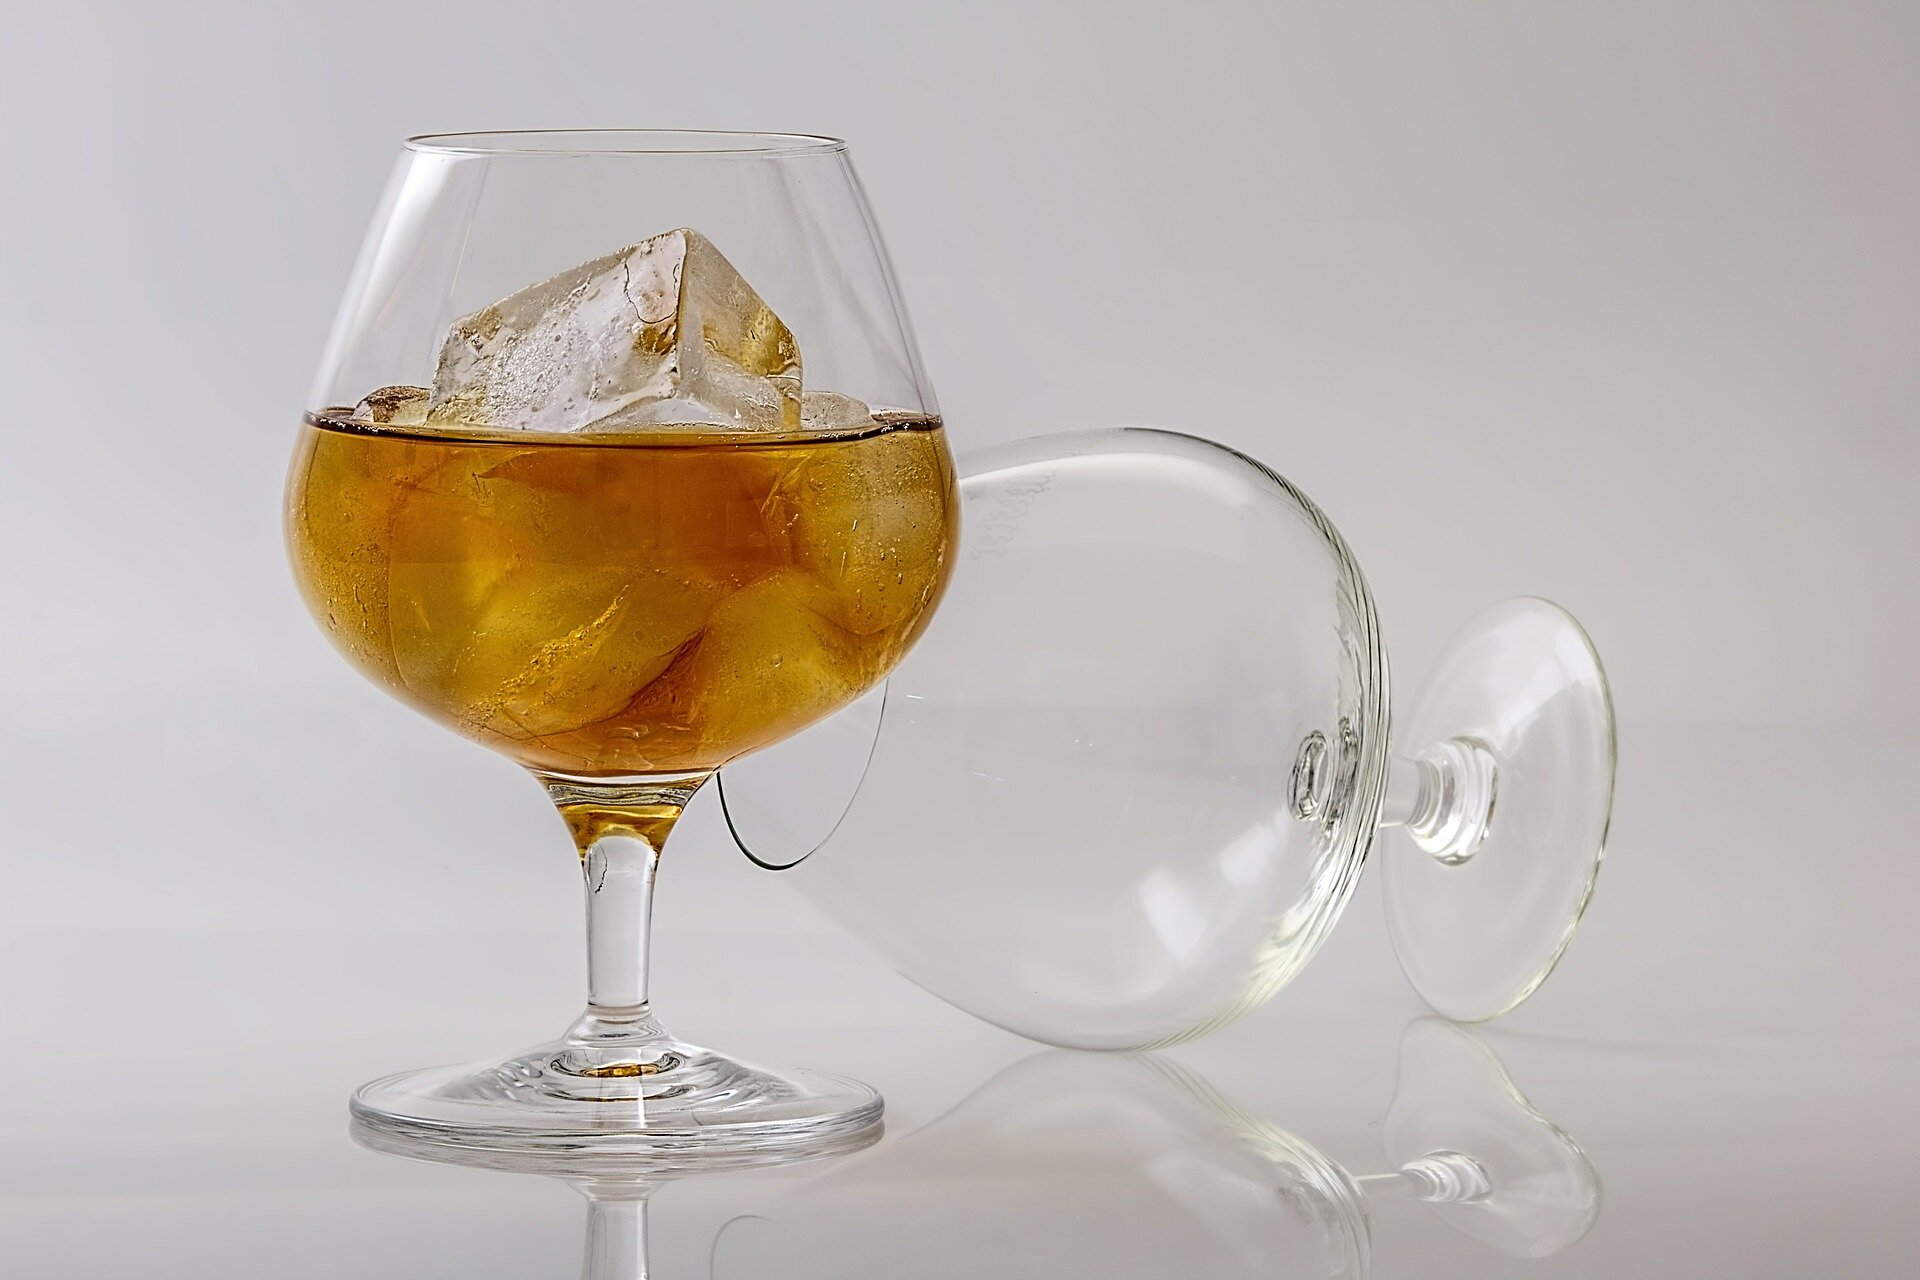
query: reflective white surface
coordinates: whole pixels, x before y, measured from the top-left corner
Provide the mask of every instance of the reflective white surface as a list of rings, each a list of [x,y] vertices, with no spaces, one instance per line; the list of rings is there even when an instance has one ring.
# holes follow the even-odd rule
[[[1915,739],[1818,739],[1789,756],[1766,734],[1645,727],[1623,735],[1622,803],[1609,870],[1580,945],[1535,1002],[1483,1034],[1531,1101],[1584,1148],[1605,1184],[1604,1207],[1590,1234],[1556,1257],[1525,1261],[1494,1253],[1409,1202],[1372,1214],[1373,1276],[1895,1276],[1920,1243],[1903,1170],[1920,1126],[1908,1084],[1920,1037],[1898,954],[1920,877],[1910,859],[1869,877],[1855,851],[1889,838],[1876,798],[1897,793],[1920,763]],[[394,1064],[460,1056],[537,1017],[573,979],[571,868],[561,860],[512,865],[491,850],[471,867],[426,854],[445,877],[415,922],[386,929],[13,927],[3,941],[7,1017],[0,1026],[0,1236],[9,1274],[55,1277],[570,1275],[581,1269],[585,1206],[568,1188],[541,1178],[419,1165],[356,1148],[345,1131],[344,1098],[353,1083]],[[703,804],[662,890],[687,899],[663,920],[661,984],[706,1021],[692,1030],[864,1076],[889,1097],[889,1135],[857,1160],[888,1158],[885,1196],[838,1198],[836,1257],[895,1268],[927,1247],[926,1276],[951,1274],[924,1225],[885,1208],[891,1198],[998,1211],[997,1239],[1016,1259],[1023,1229],[1046,1255],[1035,1275],[1144,1276],[1232,1240],[1245,1210],[1231,1184],[1193,1178],[1178,1219],[1126,1212],[1107,1173],[991,1158],[927,1166],[893,1155],[1035,1047],[961,1015],[893,977],[770,877],[729,856],[714,807]],[[1284,1129],[1354,1175],[1386,1171],[1381,1125],[1395,1092],[1396,1045],[1419,1006],[1392,968],[1376,894],[1364,891],[1319,966],[1243,1024],[1165,1055],[1204,1078],[1247,1114]],[[771,1214],[821,1165],[677,1182],[658,1191],[647,1217],[651,1276],[706,1278],[726,1222]],[[463,880],[527,873],[526,929],[457,926]],[[1022,1227],[1003,1179],[1029,1179],[1049,1212]],[[239,797],[239,831],[270,822]],[[505,807],[539,812],[530,784]],[[1191,1234],[1213,1220],[1222,1239]]]

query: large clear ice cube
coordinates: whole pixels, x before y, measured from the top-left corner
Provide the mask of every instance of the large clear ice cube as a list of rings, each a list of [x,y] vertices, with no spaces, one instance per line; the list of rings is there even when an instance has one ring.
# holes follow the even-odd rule
[[[427,388],[399,385],[379,388],[362,398],[356,407],[354,415],[357,419],[379,425],[402,426],[418,426],[425,425],[431,394]]]
[[[800,428],[801,358],[793,334],[710,241],[693,230],[668,231],[528,287],[454,323],[439,353],[428,419],[434,425],[474,425],[544,432],[613,431],[668,425],[698,425],[745,430],[794,430]]]

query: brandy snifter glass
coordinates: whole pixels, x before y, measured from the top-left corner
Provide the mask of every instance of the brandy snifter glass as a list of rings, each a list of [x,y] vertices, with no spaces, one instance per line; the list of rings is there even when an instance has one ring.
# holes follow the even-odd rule
[[[832,714],[884,680],[921,633],[945,587],[959,514],[952,459],[875,224],[841,141],[789,135],[583,131],[450,135],[409,140],[374,220],[300,429],[287,495],[288,536],[298,585],[328,638],[372,682],[433,719],[527,767],[571,830],[588,894],[588,991],[585,1011],[559,1039],[492,1062],[395,1074],[359,1089],[352,1110],[362,1125],[420,1140],[482,1149],[730,1156],[840,1140],[877,1122],[882,1103],[869,1087],[833,1076],[758,1068],[671,1037],[648,1000],[648,930],[660,853],[690,796],[721,766]]]

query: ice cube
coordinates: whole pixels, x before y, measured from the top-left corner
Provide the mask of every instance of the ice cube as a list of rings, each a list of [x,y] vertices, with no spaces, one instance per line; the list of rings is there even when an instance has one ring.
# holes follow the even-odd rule
[[[830,603],[820,583],[811,575],[796,569],[779,569],[728,595],[709,614],[696,648],[662,680],[709,751],[721,749],[730,754],[749,751],[783,737],[839,708],[863,692],[870,684],[861,647],[822,607]]]
[[[803,394],[801,404],[801,425],[807,431],[840,431],[856,429],[874,424],[872,411],[866,404],[852,397],[833,392],[808,391]]]
[[[457,670],[458,682],[478,695],[477,706],[488,728],[510,737],[555,735],[591,726],[616,715],[660,674],[696,636],[720,589],[715,585],[614,566],[555,575],[544,567],[517,572],[498,586],[474,622],[474,638]]]
[[[615,565],[558,570],[549,565],[513,567],[498,575],[482,572],[461,580],[408,565],[394,567],[395,594],[430,608],[395,610],[399,671],[409,692],[474,731],[522,740],[577,731],[614,716],[669,665],[677,653],[694,638],[722,587]]]
[[[621,518],[622,491],[615,485],[594,486],[588,500],[541,482],[569,469],[539,465],[571,450],[472,449],[415,476],[390,518],[387,621],[397,675],[413,699],[474,733],[525,740],[576,730],[614,715],[666,667],[697,632],[726,586],[618,554],[604,536],[608,525]]]
[[[769,523],[785,531],[792,558],[830,588],[831,614],[852,633],[866,636],[908,625],[927,610],[944,585],[946,557],[955,538],[956,502],[951,464],[940,437],[930,432],[902,430],[868,438],[828,443],[808,450],[806,460],[787,475],[769,503]]]
[[[543,432],[614,431],[674,424],[791,431],[800,427],[801,360],[793,334],[712,244],[698,233],[682,227],[605,256],[520,291],[454,323],[439,353],[428,420],[435,425],[465,424]]]
[[[364,396],[356,407],[354,418],[380,425],[417,426],[425,424],[431,393],[427,388],[397,385],[378,388]]]

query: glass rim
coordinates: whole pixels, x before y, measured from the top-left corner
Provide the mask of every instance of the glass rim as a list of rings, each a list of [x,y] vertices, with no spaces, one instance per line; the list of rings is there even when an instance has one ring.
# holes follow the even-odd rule
[[[826,135],[795,133],[697,129],[597,128],[571,129],[529,129],[435,133],[410,136],[402,144],[407,151],[462,156],[739,156],[759,158],[845,152],[848,144],[842,139]]]

